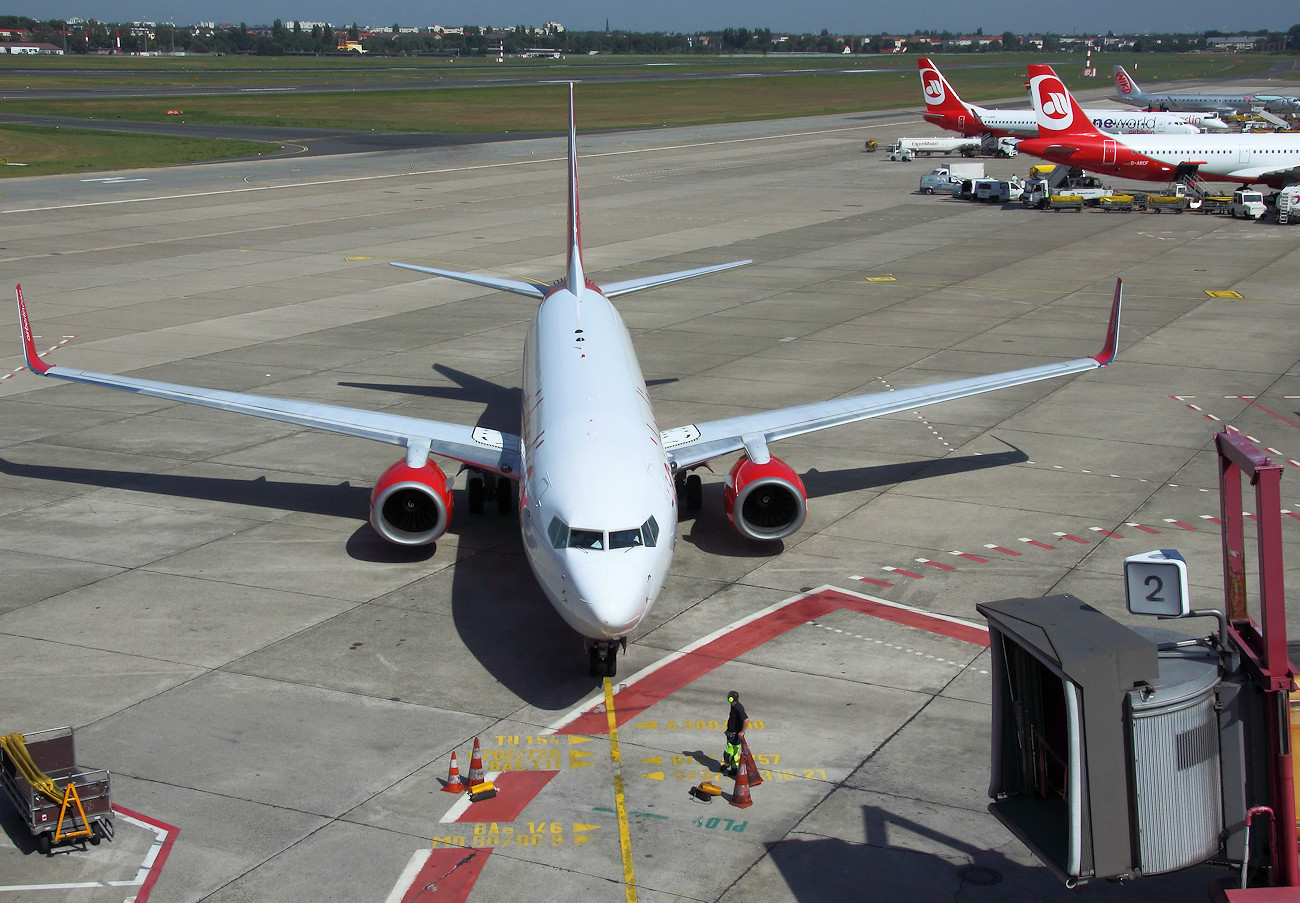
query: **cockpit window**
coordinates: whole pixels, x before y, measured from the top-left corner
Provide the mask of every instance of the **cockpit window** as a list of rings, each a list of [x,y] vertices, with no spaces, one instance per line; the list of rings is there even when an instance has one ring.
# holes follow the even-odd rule
[[[547,531],[553,547],[557,549],[565,548],[568,544],[569,534],[569,526],[557,517],[553,517]]]
[[[659,525],[652,515],[641,527],[644,545],[651,547],[655,547],[660,530]]]
[[[601,531],[587,530],[574,528],[569,530],[568,547],[592,550],[601,550],[605,549],[604,533]]]
[[[611,549],[623,549],[636,547],[644,545],[641,527],[636,529],[610,531],[609,540]]]

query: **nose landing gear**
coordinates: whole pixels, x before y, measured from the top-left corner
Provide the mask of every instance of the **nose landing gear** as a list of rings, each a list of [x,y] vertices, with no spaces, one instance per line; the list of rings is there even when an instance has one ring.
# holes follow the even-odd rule
[[[617,653],[620,646],[626,651],[626,637],[615,640],[597,640],[591,641],[588,651],[589,655],[589,674],[593,677],[615,677],[617,672]]]

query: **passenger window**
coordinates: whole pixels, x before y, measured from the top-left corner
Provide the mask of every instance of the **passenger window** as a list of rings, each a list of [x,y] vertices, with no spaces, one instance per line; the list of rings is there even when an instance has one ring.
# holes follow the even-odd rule
[[[604,540],[604,535],[602,531],[575,529],[569,531],[568,547],[592,550],[601,550],[605,549]]]
[[[641,527],[627,530],[610,531],[609,542],[611,549],[623,549],[637,547],[643,545],[643,540]]]
[[[559,549],[565,548],[569,542],[569,529],[567,525],[557,517],[554,516],[548,528],[548,535],[554,548]]]

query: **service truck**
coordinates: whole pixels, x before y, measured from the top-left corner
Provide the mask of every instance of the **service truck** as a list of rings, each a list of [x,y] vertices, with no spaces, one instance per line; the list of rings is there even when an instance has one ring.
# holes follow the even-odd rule
[[[927,156],[934,154],[950,154],[957,153],[973,157],[980,152],[981,139],[977,137],[971,138],[956,136],[942,136],[930,138],[898,138],[887,150],[887,159],[894,161],[911,161],[918,155]]]
[[[984,164],[980,162],[953,162],[936,167],[933,171],[921,177],[919,187],[920,192],[926,194],[944,193],[948,194],[964,180],[975,180],[985,176]]]
[[[1053,188],[1045,178],[1026,181],[1021,201],[1027,206],[1049,209],[1052,197],[1059,194],[1074,198],[1079,198],[1087,205],[1098,206],[1102,197],[1114,195],[1114,190],[1104,185],[1099,178],[1088,176],[1068,179]]]
[[[1300,184],[1295,184],[1284,187],[1277,195],[1275,206],[1276,221],[1280,224],[1288,224],[1300,218]]]

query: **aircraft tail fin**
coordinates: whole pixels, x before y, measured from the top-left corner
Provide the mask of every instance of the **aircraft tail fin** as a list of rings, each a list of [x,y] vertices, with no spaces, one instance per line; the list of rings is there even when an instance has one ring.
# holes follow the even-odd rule
[[[963,101],[931,60],[920,56],[917,61],[926,107],[923,116],[929,121],[948,129],[968,134],[979,134],[985,129],[976,111]]]
[[[1096,127],[1049,65],[1041,64],[1030,64],[1028,68],[1030,97],[1035,111],[1040,138],[1091,137],[1105,137]]]
[[[1121,100],[1137,104],[1142,104],[1145,93],[1136,83],[1123,66],[1118,64],[1113,67],[1113,75],[1116,91],[1116,96]]]
[[[586,281],[582,263],[581,244],[581,231],[578,192],[576,137],[576,121],[574,105],[574,87],[570,81],[569,88],[568,183],[568,256],[566,268],[566,285],[569,291],[576,295],[580,295],[585,286]]]
[[[52,367],[42,360],[36,348],[22,292],[21,286],[16,284],[15,288],[19,313],[25,363],[28,369],[39,375],[44,374]]]

